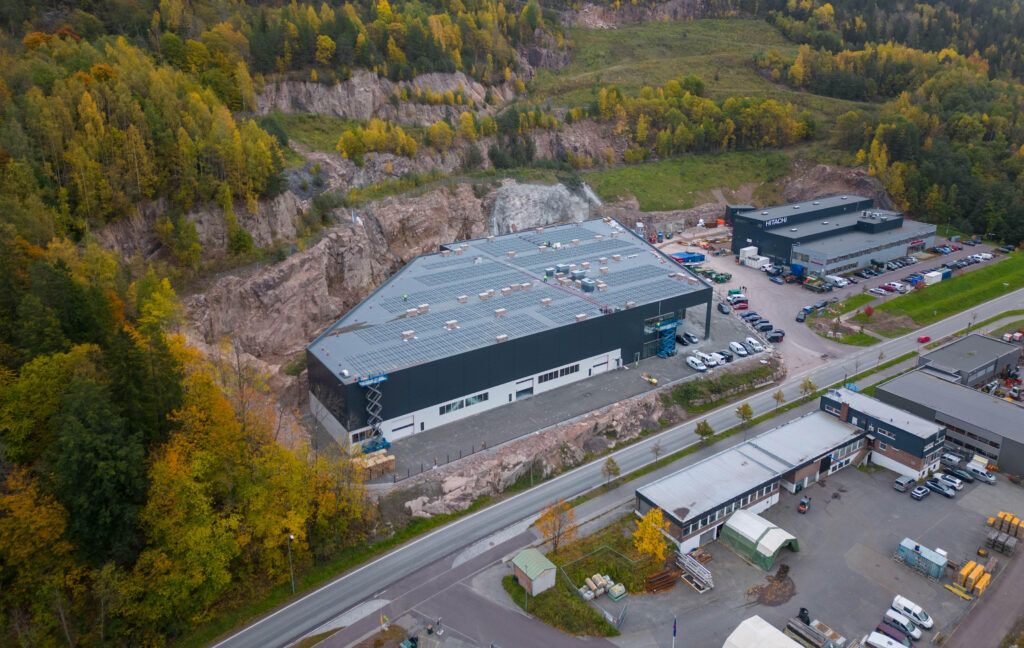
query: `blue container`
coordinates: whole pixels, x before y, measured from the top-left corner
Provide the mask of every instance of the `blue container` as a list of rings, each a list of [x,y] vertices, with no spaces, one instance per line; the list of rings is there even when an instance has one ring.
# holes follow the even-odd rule
[[[795,276],[800,277],[804,275],[806,271],[806,269],[803,265],[799,264],[792,264],[790,268],[790,272]]]
[[[942,280],[945,280],[949,279],[952,275],[952,270],[948,268],[944,268],[942,271]]]

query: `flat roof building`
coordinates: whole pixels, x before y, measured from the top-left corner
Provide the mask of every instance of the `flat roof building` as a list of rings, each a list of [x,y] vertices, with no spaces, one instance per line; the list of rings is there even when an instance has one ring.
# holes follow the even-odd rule
[[[759,514],[778,501],[780,486],[796,493],[820,477],[831,474],[858,459],[858,452],[864,448],[864,432],[821,411],[814,411],[640,488],[635,491],[636,513],[642,515],[654,507],[660,508],[669,524],[667,534],[677,543],[680,551],[686,552],[716,539],[720,528],[730,514],[743,508]]]
[[[938,470],[940,457],[944,446],[945,427],[931,419],[927,419],[880,400],[846,388],[830,389],[820,400],[820,409],[868,433],[869,445],[872,451],[870,461],[900,474],[919,479],[927,476],[928,472]]]
[[[883,262],[922,250],[933,245],[936,226],[904,219],[902,213],[874,208],[872,199],[851,195],[825,197],[761,210],[745,210],[732,206],[727,213],[733,224],[732,252],[738,255],[741,248],[756,245],[760,254],[781,265],[802,264],[811,274],[825,275],[845,272],[869,265],[873,261]]]
[[[597,219],[444,245],[439,252],[414,259],[307,347],[311,412],[337,438],[355,443],[379,434],[394,440],[654,355],[674,354],[674,331],[688,307],[705,306],[705,336],[710,325],[712,288],[613,219]]]
[[[955,380],[961,384],[972,387],[1004,375],[1016,367],[1021,357],[1021,347],[984,335],[973,333],[958,339],[929,353],[919,356],[917,365],[937,377]]]
[[[1005,472],[1024,473],[1024,408],[991,395],[930,374],[926,370],[918,369],[876,386],[875,393],[878,399],[921,417],[935,421],[945,427],[947,444],[968,452],[987,456]]]

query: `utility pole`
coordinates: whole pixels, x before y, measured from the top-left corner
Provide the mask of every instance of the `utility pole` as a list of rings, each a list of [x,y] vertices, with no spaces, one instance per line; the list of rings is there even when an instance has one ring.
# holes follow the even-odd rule
[[[292,563],[291,553],[290,546],[291,548],[291,543],[294,539],[294,535],[289,534],[288,539],[288,551],[289,569],[291,582],[291,586],[292,594],[295,595],[295,590],[294,575]]]

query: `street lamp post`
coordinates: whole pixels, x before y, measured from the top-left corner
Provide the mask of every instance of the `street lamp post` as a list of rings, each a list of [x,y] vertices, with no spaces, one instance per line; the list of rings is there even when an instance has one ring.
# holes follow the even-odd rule
[[[289,534],[288,539],[288,556],[291,585],[292,594],[295,595],[295,590],[294,575],[292,563],[291,553],[290,546],[291,548],[291,543],[295,538],[293,534]]]

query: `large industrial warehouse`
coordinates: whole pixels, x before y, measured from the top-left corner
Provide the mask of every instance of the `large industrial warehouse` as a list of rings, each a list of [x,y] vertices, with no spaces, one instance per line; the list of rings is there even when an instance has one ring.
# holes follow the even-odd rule
[[[705,306],[705,337],[710,325],[712,289],[613,219],[593,220],[444,245],[438,253],[417,257],[307,347],[311,412],[339,441],[355,443],[379,434],[392,441],[655,355],[674,355],[675,331],[689,307]]]
[[[733,207],[727,211],[733,225],[732,253],[739,255],[741,248],[756,245],[759,254],[781,265],[802,264],[813,274],[824,275],[842,273],[865,267],[873,261],[884,262],[923,250],[933,245],[937,226],[905,219],[901,213],[873,208],[873,199],[850,195],[827,197],[760,210],[744,207]]]

